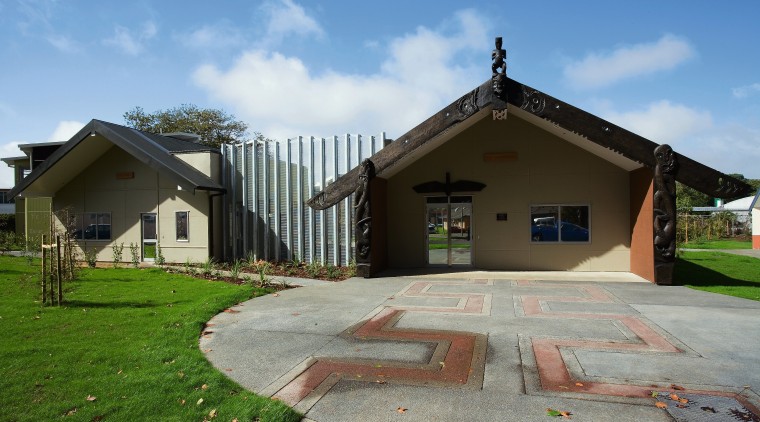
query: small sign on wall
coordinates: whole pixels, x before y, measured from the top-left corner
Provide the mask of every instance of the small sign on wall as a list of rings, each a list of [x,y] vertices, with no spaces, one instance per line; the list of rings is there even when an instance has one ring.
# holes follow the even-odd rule
[[[508,216],[507,213],[497,213],[496,216],[496,220],[499,221],[506,221],[508,220]]]
[[[134,172],[119,172],[117,173],[116,174],[116,179],[119,180],[133,179],[134,177]]]

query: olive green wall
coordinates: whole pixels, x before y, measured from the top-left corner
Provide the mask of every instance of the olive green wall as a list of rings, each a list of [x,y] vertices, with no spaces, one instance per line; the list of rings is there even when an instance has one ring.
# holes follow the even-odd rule
[[[158,236],[162,251],[167,262],[184,262],[188,258],[196,262],[206,260],[209,255],[208,226],[209,197],[205,191],[196,192],[179,190],[177,181],[168,175],[158,173],[118,147],[113,146],[97,161],[85,169],[55,194],[53,201],[56,211],[69,206],[76,212],[110,212],[112,221],[112,241],[100,241],[86,240],[87,249],[95,248],[98,252],[98,261],[112,261],[112,244],[124,244],[123,261],[131,261],[129,243],[141,243],[141,213],[158,213]],[[189,241],[176,241],[175,211],[189,211]],[[134,172],[134,178],[119,179],[116,174]],[[193,160],[201,162],[210,160],[194,153]],[[80,246],[85,246],[85,241],[79,241]]]
[[[388,240],[389,266],[394,267],[418,267],[426,265],[426,241],[425,196],[411,190],[414,185],[433,180],[444,181],[446,172],[450,172],[452,181],[465,179],[487,184],[483,191],[473,194],[472,249],[474,266],[483,269],[530,270],[630,271],[629,173],[614,165],[512,115],[505,121],[492,121],[490,115],[390,178],[388,182]],[[591,242],[582,244],[531,243],[530,206],[539,204],[577,204],[590,206]],[[496,152],[516,152],[516,160],[499,162],[484,162],[483,154]],[[496,213],[508,213],[508,221],[496,221]]]

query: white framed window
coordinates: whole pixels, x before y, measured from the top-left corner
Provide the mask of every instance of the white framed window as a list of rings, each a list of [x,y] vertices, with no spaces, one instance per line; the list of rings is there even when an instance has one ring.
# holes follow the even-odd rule
[[[112,239],[111,226],[111,212],[86,212],[84,213],[75,215],[76,220],[75,225],[75,229],[73,235],[74,239],[83,240],[98,240],[107,241]]]
[[[589,243],[591,238],[590,221],[590,205],[562,204],[548,204],[546,205],[532,205],[530,211],[531,242],[540,243],[548,242],[553,243]]]
[[[176,241],[183,242],[189,241],[189,211],[176,211],[175,214],[176,238]]]

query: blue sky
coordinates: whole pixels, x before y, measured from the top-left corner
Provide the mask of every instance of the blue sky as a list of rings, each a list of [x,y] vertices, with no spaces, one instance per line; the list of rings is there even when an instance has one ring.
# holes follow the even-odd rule
[[[508,76],[661,143],[670,143],[676,151],[725,172],[760,178],[760,29],[760,1],[641,1],[631,2],[546,0],[541,2],[489,1],[384,1],[380,2],[271,0],[267,1],[28,1],[0,0],[0,156],[19,156],[18,143],[65,141],[92,118],[123,124],[123,113],[139,105],[149,112],[188,103],[222,109],[248,123],[251,129],[275,140],[301,135],[328,136],[354,132],[372,136],[384,130],[393,139],[490,77],[490,54],[495,36],[502,36],[508,56]],[[0,165],[0,187],[12,186],[12,173],[4,164]]]

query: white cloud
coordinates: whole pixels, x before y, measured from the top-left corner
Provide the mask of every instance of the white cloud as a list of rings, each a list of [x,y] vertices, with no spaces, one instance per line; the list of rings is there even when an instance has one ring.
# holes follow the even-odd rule
[[[731,123],[707,132],[695,138],[685,154],[689,157],[725,173],[738,173],[752,179],[760,179],[760,169],[757,164],[760,160],[760,128],[747,126],[740,123]]]
[[[50,44],[60,51],[66,53],[76,53],[81,51],[81,47],[78,42],[66,36],[59,34],[52,34],[46,37],[46,39]]]
[[[54,130],[48,138],[46,142],[63,142],[67,141],[80,130],[85,126],[85,124],[77,121],[60,121]]]
[[[0,161],[0,188],[12,188],[14,185],[14,174],[13,169],[7,166],[5,162]],[[23,156],[23,153],[18,148],[19,142],[12,142],[0,145],[0,158],[12,157]]]
[[[117,24],[114,29],[114,36],[103,40],[103,44],[114,46],[120,49],[125,53],[129,55],[136,56],[140,54],[144,51],[146,42],[155,37],[158,30],[154,22],[148,21],[142,25],[142,28],[134,33],[129,29]]]
[[[206,90],[210,96],[232,108],[237,117],[246,121],[252,129],[272,138],[281,139],[298,135],[324,136],[347,132],[373,134],[383,130],[388,131],[390,136],[400,135],[484,80],[480,67],[462,67],[459,63],[459,56],[488,48],[487,21],[473,12],[465,11],[456,14],[452,24],[447,27],[446,32],[420,27],[414,32],[393,40],[388,47],[388,55],[377,72],[370,74],[353,74],[334,71],[314,72],[298,57],[289,57],[277,52],[254,50],[243,53],[229,69],[223,70],[212,64],[203,65],[194,72],[193,78],[195,83]]]
[[[185,47],[199,49],[212,49],[227,48],[239,46],[245,42],[245,38],[241,30],[233,25],[230,21],[224,20],[212,25],[205,25],[188,33],[177,35],[176,37]]]
[[[757,165],[760,160],[760,130],[753,121],[728,123],[716,122],[709,112],[699,110],[664,100],[652,103],[642,110],[624,112],[614,111],[610,101],[598,100],[594,102],[597,114],[614,123],[657,143],[668,143],[679,153],[724,173],[739,173],[749,178],[760,178],[760,169]]]
[[[78,42],[66,35],[58,33],[53,23],[56,19],[56,15],[58,6],[58,2],[54,0],[42,0],[36,1],[22,0],[17,3],[17,8],[23,18],[17,24],[22,34],[33,37],[39,37],[43,39],[58,50],[64,53],[75,53],[81,51],[81,47]]]
[[[584,59],[570,63],[564,69],[564,76],[573,85],[579,88],[598,88],[611,85],[622,80],[648,74],[671,69],[695,56],[696,52],[687,40],[671,35],[665,35],[657,41],[652,43],[637,44],[632,46],[620,47],[610,53],[590,53]]]
[[[47,138],[36,142],[63,142],[67,141],[75,134],[85,126],[85,124],[77,121],[60,121],[55,128]],[[35,141],[25,141],[23,142],[10,142],[0,146],[0,157],[10,157],[23,156],[24,154],[18,147],[20,144],[35,143]],[[13,169],[9,168],[4,162],[0,162],[0,188],[6,188],[13,187],[14,183],[14,178]]]
[[[750,96],[756,94],[760,93],[760,83],[754,83],[752,84],[735,88],[732,91],[734,98],[745,98]]]
[[[318,37],[324,36],[324,31],[317,21],[306,13],[303,7],[295,3],[291,0],[280,0],[276,2],[267,2],[261,7],[267,14],[268,21],[267,30],[267,37],[276,42],[280,40],[286,35],[292,33],[299,35],[314,35]]]
[[[664,143],[675,144],[686,141],[692,136],[714,127],[710,112],[697,110],[680,104],[674,104],[666,100],[662,100],[650,104],[643,110],[620,112],[605,110],[600,113],[601,117],[657,143]]]

